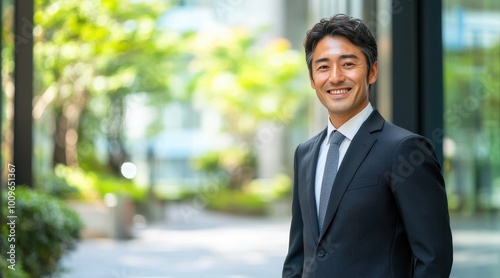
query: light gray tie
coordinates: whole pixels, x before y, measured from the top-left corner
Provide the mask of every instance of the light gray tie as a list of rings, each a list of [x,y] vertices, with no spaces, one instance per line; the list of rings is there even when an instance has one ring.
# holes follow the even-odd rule
[[[328,204],[330,197],[331,190],[337,173],[339,161],[339,147],[345,136],[341,133],[337,131],[333,131],[330,137],[330,144],[326,160],[322,183],[320,196],[319,213],[318,221],[320,230],[321,233],[323,224]]]

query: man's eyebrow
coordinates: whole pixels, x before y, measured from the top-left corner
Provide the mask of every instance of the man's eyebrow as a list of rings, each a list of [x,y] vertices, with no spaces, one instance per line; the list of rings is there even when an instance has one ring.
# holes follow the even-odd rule
[[[338,57],[338,60],[349,59],[357,59],[359,60],[360,58],[354,54],[343,54]],[[327,62],[331,60],[329,59],[331,58],[326,57],[315,59],[313,63],[315,64],[323,62]]]
[[[359,57],[354,54],[343,54],[345,55],[340,55],[339,60],[344,59],[359,59]]]
[[[314,59],[314,64],[320,63],[323,62],[327,62],[331,60],[327,57],[323,57],[325,58],[319,58],[315,60]]]

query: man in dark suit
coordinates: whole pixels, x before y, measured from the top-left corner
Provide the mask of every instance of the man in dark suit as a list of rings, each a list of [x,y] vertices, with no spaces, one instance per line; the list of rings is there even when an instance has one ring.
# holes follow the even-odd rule
[[[376,43],[370,31],[360,20],[344,15],[338,15],[328,19],[323,19],[308,32],[304,44],[311,85],[320,101],[328,110],[329,118],[327,128],[312,138],[298,146],[295,153],[293,196],[289,248],[283,270],[283,277],[449,277],[453,258],[452,241],[444,182],[439,163],[432,145],[427,139],[389,123],[369,103],[368,97],[370,86],[376,82],[378,69]]]

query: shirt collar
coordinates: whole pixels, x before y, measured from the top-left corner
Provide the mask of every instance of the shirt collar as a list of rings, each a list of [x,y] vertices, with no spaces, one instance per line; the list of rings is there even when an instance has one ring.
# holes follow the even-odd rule
[[[347,139],[352,140],[355,135],[361,126],[373,111],[374,110],[371,104],[369,102],[366,107],[353,117],[350,119],[340,127],[338,129]],[[330,136],[334,130],[337,130],[331,122],[328,117],[327,136],[325,139],[329,143]]]

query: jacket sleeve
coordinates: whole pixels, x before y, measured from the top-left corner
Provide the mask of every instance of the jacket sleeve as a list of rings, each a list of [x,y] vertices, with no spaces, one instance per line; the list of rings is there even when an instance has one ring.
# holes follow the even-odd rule
[[[284,264],[282,276],[283,278],[300,277],[302,276],[304,257],[303,238],[303,222],[298,193],[298,157],[297,159],[299,146],[295,151],[294,160],[294,176],[292,202],[292,217],[290,229],[288,254],[287,255]]]
[[[441,173],[441,168],[436,156],[434,149],[429,141],[420,136],[409,136],[402,140],[394,152],[391,176],[391,187],[404,224],[407,235],[414,257],[414,277],[449,277],[451,270],[453,258],[453,252],[452,239],[444,180]]]

